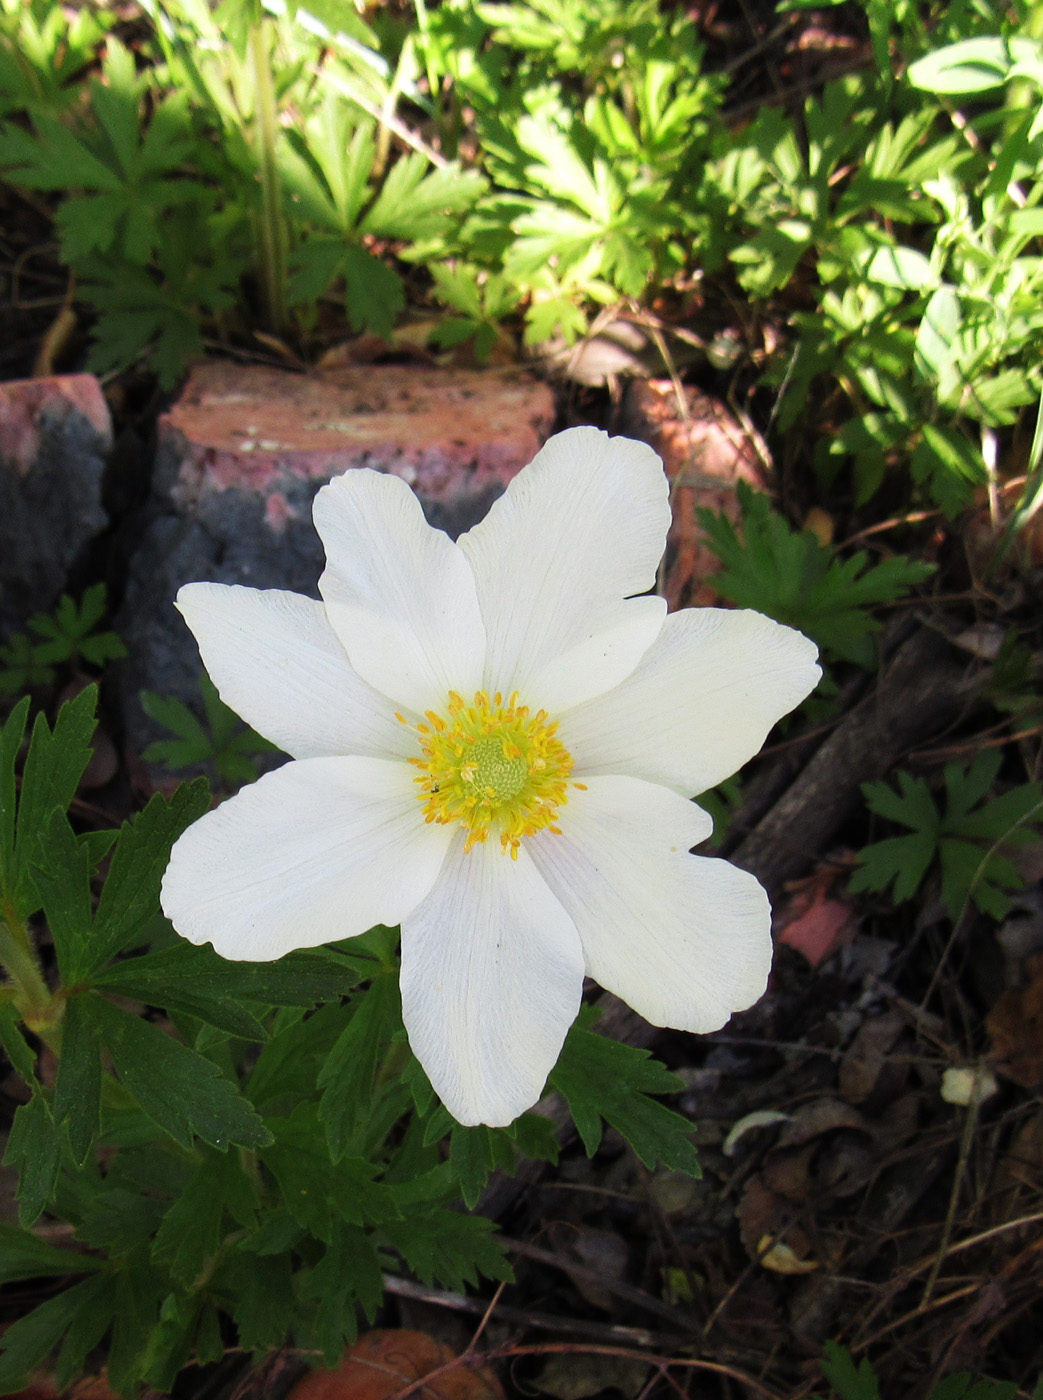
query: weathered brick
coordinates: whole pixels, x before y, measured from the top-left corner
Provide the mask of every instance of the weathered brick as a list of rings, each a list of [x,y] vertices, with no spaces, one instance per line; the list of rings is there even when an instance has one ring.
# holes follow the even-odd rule
[[[661,456],[673,486],[673,524],[670,537],[671,563],[664,590],[671,608],[692,604],[707,605],[720,601],[706,580],[719,566],[698,525],[696,508],[706,507],[738,519],[737,484],[741,479],[758,489],[765,490],[763,462],[747,432],[721,402],[690,386],[685,389],[686,417],[682,413],[671,380],[635,380],[629,383],[623,405],[622,432],[648,442]]]

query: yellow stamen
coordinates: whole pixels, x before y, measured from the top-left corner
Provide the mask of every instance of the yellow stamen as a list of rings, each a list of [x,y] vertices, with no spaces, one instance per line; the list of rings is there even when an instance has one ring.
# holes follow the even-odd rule
[[[502,692],[489,693],[479,690],[469,706],[455,690],[447,693],[447,716],[428,710],[425,723],[415,725],[422,757],[409,760],[420,768],[418,796],[427,822],[458,823],[466,830],[465,853],[497,831],[503,853],[516,859],[523,838],[545,829],[560,835],[556,822],[559,808],[566,803],[573,758],[556,737],[558,725],[549,723],[546,711],[540,709],[533,718],[528,707],[519,705],[517,692],[512,693],[504,706]]]

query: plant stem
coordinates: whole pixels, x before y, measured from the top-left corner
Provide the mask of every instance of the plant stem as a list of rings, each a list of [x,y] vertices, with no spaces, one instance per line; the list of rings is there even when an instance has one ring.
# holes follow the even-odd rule
[[[282,334],[287,321],[286,288],[287,233],[282,207],[276,148],[278,120],[268,38],[269,25],[260,19],[251,28],[250,49],[254,78],[256,148],[261,182],[262,203],[259,218],[259,242],[261,282],[269,331]]]
[[[60,1020],[63,1008],[61,1000],[53,996],[43,977],[36,954],[27,931],[20,922],[0,918],[0,964],[14,988],[14,1003],[26,1025],[57,1053],[60,1048]]]

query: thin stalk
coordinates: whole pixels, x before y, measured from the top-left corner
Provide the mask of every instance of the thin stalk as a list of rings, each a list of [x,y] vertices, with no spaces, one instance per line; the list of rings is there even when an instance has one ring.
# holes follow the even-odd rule
[[[53,996],[43,977],[36,954],[26,929],[19,923],[13,923],[0,918],[0,967],[7,976],[14,992],[14,1003],[26,1025],[57,1053],[60,1051],[60,1022],[63,1006],[61,1000]]]
[[[253,70],[255,106],[254,123],[262,198],[259,225],[260,270],[265,310],[269,331],[282,334],[288,319],[286,300],[287,231],[283,214],[276,148],[278,122],[274,83],[272,78],[270,47],[268,41],[269,26],[263,19],[252,26],[250,36],[250,53]]]

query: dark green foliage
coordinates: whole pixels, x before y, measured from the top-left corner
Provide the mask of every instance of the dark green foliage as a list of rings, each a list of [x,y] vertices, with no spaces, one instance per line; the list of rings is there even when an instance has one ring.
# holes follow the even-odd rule
[[[943,901],[950,918],[956,920],[970,898],[981,911],[1001,919],[1010,907],[1007,891],[1022,888],[1023,881],[1005,850],[1026,845],[1039,838],[1031,828],[1043,821],[1043,785],[1029,782],[989,799],[1003,760],[1000,748],[981,752],[968,769],[954,762],[944,768],[945,802],[943,811],[925,781],[904,772],[898,773],[899,791],[882,782],[862,785],[870,811],[908,829],[907,834],[891,837],[865,847],[858,853],[862,865],[849,886],[854,891],[880,891],[893,884],[893,898],[900,903],[913,897],[933,863],[938,861]]]
[[[67,1221],[85,1254],[62,1258],[28,1234],[16,1231],[6,1257],[7,1278],[91,1272],[12,1327],[0,1343],[0,1385],[12,1389],[49,1354],[65,1379],[75,1375],[94,1346],[106,1346],[111,1382],[129,1393],[142,1383],[168,1388],[189,1357],[220,1354],[223,1329],[234,1329],[240,1347],[275,1347],[290,1337],[332,1359],[380,1304],[383,1272],[395,1256],[427,1283],[455,1289],[512,1276],[490,1220],[459,1211],[460,1198],[473,1208],[494,1169],[512,1173],[524,1156],[556,1160],[557,1144],[551,1122],[530,1112],[506,1129],[461,1127],[436,1100],[404,1041],[397,981],[396,930],[379,927],[334,949],[297,951],[275,963],[233,963],[176,938],[158,912],[160,882],[174,840],[210,806],[205,779],[181,786],[169,800],[158,795],[119,832],[75,832],[68,811],[89,750],[95,696],[91,689],[62,708],[53,728],[38,717],[17,779],[29,702],[18,704],[0,731],[0,883],[8,919],[45,914],[57,956],[59,986],[39,1014],[60,1055],[54,1089],[42,1081],[14,999],[0,999],[0,1041],[32,1095],[15,1115],[5,1160],[18,1171],[20,1220],[27,1227],[46,1210]],[[597,1147],[605,1120],[648,1162],[697,1171],[688,1123],[651,1096],[676,1089],[676,1080],[645,1054],[577,1030],[551,1080],[566,1093],[589,1151]]]
[[[199,684],[206,720],[205,724],[180,700],[143,691],[141,698],[142,706],[148,715],[174,734],[175,738],[155,741],[144,750],[143,757],[147,762],[157,762],[174,771],[205,764],[211,767],[223,784],[236,785],[256,779],[258,775],[257,757],[279,752],[278,748],[249,727],[222,701],[209,677],[202,672]]]
[[[607,1039],[583,1028],[582,1021],[571,1029],[561,1056],[549,1082],[564,1095],[588,1154],[593,1155],[601,1142],[604,1119],[628,1141],[641,1160],[650,1168],[658,1164],[699,1177],[700,1173],[697,1152],[691,1141],[692,1124],[650,1095],[678,1092],[682,1082],[644,1051]]]
[[[213,1063],[170,1037],[153,1024],[120,1010],[101,996],[92,996],[87,1004],[99,1038],[113,1064],[118,1079],[154,1123],[187,1150],[195,1134],[224,1152],[232,1144],[255,1149],[271,1142],[271,1134],[236,1088]]]
[[[856,1364],[847,1348],[833,1341],[826,1341],[820,1365],[824,1376],[840,1400],[880,1400],[879,1384],[875,1371],[868,1359],[864,1357]],[[933,1386],[927,1400],[1013,1400],[1019,1389],[1015,1382],[984,1379],[975,1381],[969,1372],[959,1372],[945,1377]],[[1043,1376],[1035,1387],[1033,1400],[1043,1400]]]
[[[19,1180],[16,1196],[19,1203],[19,1224],[26,1229],[36,1222],[53,1194],[60,1164],[61,1140],[50,1106],[42,1090],[38,1090],[27,1104],[22,1105],[17,1109],[8,1139],[3,1161],[18,1170]]]
[[[36,635],[35,640],[24,633],[13,633],[6,645],[0,646],[0,694],[15,694],[49,684],[55,679],[55,666],[74,665],[81,660],[96,668],[126,656],[126,649],[116,633],[96,630],[107,609],[105,584],[98,583],[86,589],[78,605],[68,594],[63,594],[53,614],[39,614],[29,619],[28,628]]]

